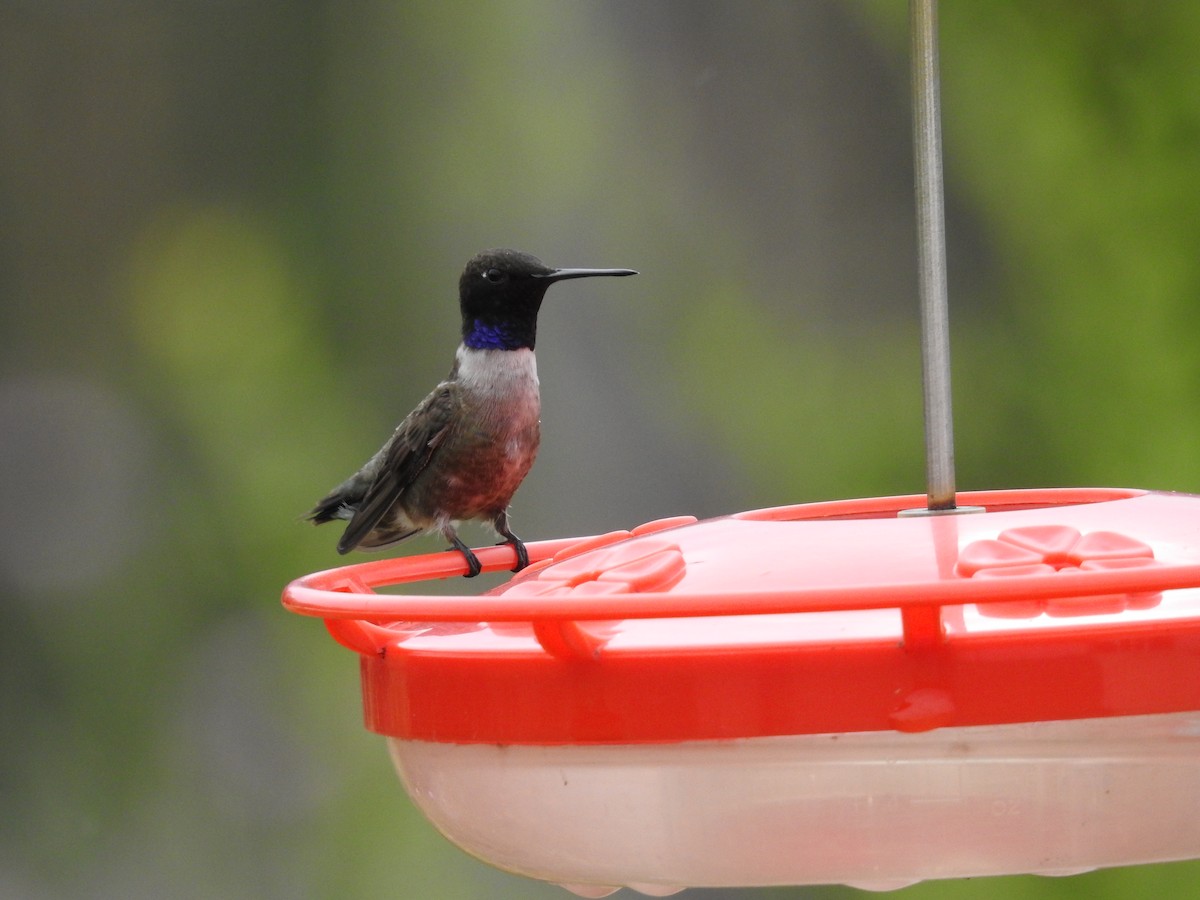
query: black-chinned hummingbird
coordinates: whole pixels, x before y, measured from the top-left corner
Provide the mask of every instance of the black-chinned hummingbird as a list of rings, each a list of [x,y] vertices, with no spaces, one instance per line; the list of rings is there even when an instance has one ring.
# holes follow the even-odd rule
[[[479,560],[457,535],[455,524],[473,519],[489,523],[517,554],[516,572],[529,564],[525,546],[509,527],[508,504],[534,462],[540,444],[540,397],[535,355],[537,316],[548,287],[558,281],[583,277],[635,275],[631,269],[549,268],[532,255],[508,248],[481,252],[468,262],[459,282],[462,336],[450,374],[403,420],[383,447],[356,473],[324,497],[306,517],[317,525],[340,518],[349,522],[336,548],[342,555],[355,548],[372,550],[390,546],[421,533],[439,532],[466,558],[469,578],[481,572]]]

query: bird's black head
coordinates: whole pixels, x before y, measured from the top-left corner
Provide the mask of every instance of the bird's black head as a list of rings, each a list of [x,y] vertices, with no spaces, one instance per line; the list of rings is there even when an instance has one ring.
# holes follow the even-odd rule
[[[461,277],[459,285],[463,343],[473,349],[531,349],[535,346],[537,315],[547,290],[554,282],[574,278],[606,275],[611,276],[634,275],[636,271],[625,269],[557,269],[549,267],[530,254],[510,249],[496,249],[482,252],[469,261]]]

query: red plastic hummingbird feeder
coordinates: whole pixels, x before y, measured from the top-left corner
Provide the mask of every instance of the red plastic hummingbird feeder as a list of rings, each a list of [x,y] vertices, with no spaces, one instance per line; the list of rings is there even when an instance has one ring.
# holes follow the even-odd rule
[[[707,521],[674,518],[603,536],[528,544],[531,567],[481,597],[378,594],[376,588],[462,575],[467,569],[458,551],[370,562],[305,576],[286,587],[283,604],[293,612],[324,618],[333,638],[359,655],[366,726],[387,738],[399,775],[416,804],[450,840],[487,862],[597,898],[625,885],[655,896],[694,886],[844,883],[883,890],[930,878],[1013,873],[1067,874],[1097,867],[1200,857],[1200,497],[1123,489],[1062,489],[953,493],[933,3],[913,0],[913,20],[929,496],[838,501],[752,511]],[[512,547],[476,551],[486,571],[512,568]]]
[[[367,563],[311,575],[288,586],[284,603],[295,612],[324,617],[334,638],[360,655],[366,727],[388,737],[394,762],[413,800],[451,841],[501,868],[573,886],[588,897],[628,884],[653,895],[695,885],[846,883],[882,889],[928,878],[1023,872],[1059,874],[1112,865],[1200,855],[1200,825],[1194,814],[1200,771],[1200,497],[1110,489],[965,493],[981,514],[911,518],[897,515],[923,498],[881,498],[767,509],[704,522],[670,520],[595,538],[528,545],[536,564],[482,597],[373,594],[372,588],[461,574],[466,568],[456,552]],[[488,570],[511,567],[513,550],[500,546],[479,553]]]

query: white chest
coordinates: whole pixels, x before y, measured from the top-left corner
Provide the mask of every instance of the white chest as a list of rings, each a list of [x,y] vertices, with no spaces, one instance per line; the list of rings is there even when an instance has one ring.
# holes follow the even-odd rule
[[[502,416],[518,428],[527,427],[540,419],[540,396],[535,354],[531,349],[507,350],[477,350],[459,346],[457,353],[457,380],[482,414],[494,413]]]
[[[536,389],[538,382],[535,354],[531,349],[505,350],[480,350],[459,346],[456,355],[458,380],[466,387],[474,391],[502,390],[507,391],[526,389],[530,386]]]

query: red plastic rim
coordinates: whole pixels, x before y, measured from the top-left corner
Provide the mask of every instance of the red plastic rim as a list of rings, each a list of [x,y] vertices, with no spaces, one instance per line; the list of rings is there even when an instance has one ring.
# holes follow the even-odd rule
[[[367,727],[386,735],[443,742],[538,743],[642,742],[992,724],[1200,709],[1200,518],[1200,498],[1120,488],[962,493],[959,502],[988,510],[976,515],[897,518],[898,511],[922,505],[923,497],[878,498],[759,510],[717,520],[672,519],[600,537],[529,544],[532,566],[501,587],[477,597],[374,594],[375,587],[451,577],[465,571],[458,553],[383,560],[312,574],[287,586],[283,604],[295,612],[324,617],[335,639],[360,654]],[[511,567],[511,547],[479,550],[485,569]]]

